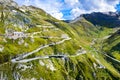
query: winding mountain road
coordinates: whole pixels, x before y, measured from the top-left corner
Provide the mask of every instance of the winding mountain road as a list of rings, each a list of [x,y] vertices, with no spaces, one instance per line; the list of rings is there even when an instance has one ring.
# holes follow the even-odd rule
[[[54,42],[50,44],[44,45],[41,46],[37,48],[37,49],[27,53],[22,54],[16,58],[12,59],[11,62],[14,63],[18,62],[19,61],[26,57],[28,57],[28,56],[33,54],[41,50],[50,46],[52,46],[64,43],[66,41],[70,40],[72,38],[68,38],[64,39],[58,42]],[[41,58],[40,56],[39,58]],[[37,57],[36,59],[38,59]]]
[[[108,55],[106,54],[108,53],[102,52],[103,54],[104,55],[109,58],[119,63],[120,63],[120,61]]]
[[[15,59],[11,62],[16,63],[25,63],[36,60],[40,59],[44,59],[57,58],[63,58],[76,57],[80,55],[88,53],[84,50],[81,51],[81,52],[74,55],[53,55],[41,56],[33,58],[20,60],[15,60]]]
[[[93,45],[95,45],[95,41],[97,40],[93,40],[91,45],[90,45],[92,49],[93,47],[93,50],[97,53],[101,53],[107,57],[113,60],[114,61],[118,62],[119,64],[120,62],[120,61],[110,56],[106,53],[103,51],[101,52],[96,49]],[[111,36],[105,36],[103,39],[103,40],[109,38]],[[100,43],[103,44],[103,41]],[[101,47],[102,49],[102,44]]]

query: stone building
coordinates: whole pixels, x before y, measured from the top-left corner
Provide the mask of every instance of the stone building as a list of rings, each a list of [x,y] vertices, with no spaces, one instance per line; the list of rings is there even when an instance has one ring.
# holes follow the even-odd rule
[[[15,39],[22,38],[26,36],[23,32],[14,32],[10,33],[6,35],[7,37],[7,38],[11,39]]]

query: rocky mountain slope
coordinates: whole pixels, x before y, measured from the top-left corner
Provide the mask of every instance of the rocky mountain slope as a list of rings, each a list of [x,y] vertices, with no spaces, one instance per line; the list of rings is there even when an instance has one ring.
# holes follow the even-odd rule
[[[101,79],[115,80],[120,79],[120,74],[119,69],[120,64],[118,63],[118,67],[116,67],[112,64],[109,62],[113,62],[116,60],[112,59],[108,59],[108,56],[105,56],[101,50],[102,45],[99,43],[104,40],[102,38],[107,36],[112,32],[114,33],[115,30],[110,28],[105,28],[97,27],[92,23],[88,21],[84,18],[68,23],[58,20],[54,18],[41,9],[37,8],[33,6],[25,6],[19,7],[16,3],[11,0],[6,1],[0,0],[1,4],[0,5],[0,55],[0,80],[96,80]]]
[[[87,20],[94,24],[94,25],[98,25],[106,27],[119,27],[120,25],[120,13],[118,12],[108,12],[104,13],[98,12],[94,12],[90,14],[84,14],[80,16],[83,17]]]

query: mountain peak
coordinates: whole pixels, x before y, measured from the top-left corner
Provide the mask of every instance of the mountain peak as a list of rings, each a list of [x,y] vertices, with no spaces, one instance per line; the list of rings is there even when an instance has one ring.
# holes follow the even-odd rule
[[[83,17],[88,21],[94,24],[95,25],[103,26],[108,27],[112,27],[110,28],[115,27],[119,27],[120,25],[120,14],[117,12],[95,12],[88,14],[83,14],[79,16],[82,17]]]
[[[10,6],[18,7],[18,4],[12,0],[0,0],[0,5],[4,6],[8,5],[7,6],[9,5]]]

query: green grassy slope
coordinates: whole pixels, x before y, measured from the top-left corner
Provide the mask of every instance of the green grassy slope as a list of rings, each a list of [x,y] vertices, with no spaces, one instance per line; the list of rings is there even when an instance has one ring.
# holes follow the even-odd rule
[[[104,41],[104,45],[103,48],[105,52],[106,52],[113,57],[114,57],[119,60],[120,60],[119,56],[120,54],[120,30],[117,31],[110,36],[109,38]]]
[[[34,78],[37,80],[41,79],[50,80],[91,80],[106,79],[110,80],[115,79],[119,79],[120,75],[118,71],[112,64],[108,63],[106,59],[102,54],[98,53],[91,47],[91,43],[94,38],[98,38],[98,33],[100,33],[99,29],[97,28],[89,22],[84,19],[80,21],[73,23],[69,23],[69,24],[54,18],[42,10],[38,8],[31,6],[28,7],[25,6],[17,8],[15,6],[10,12],[10,7],[6,7],[8,8],[7,12],[8,13],[4,12],[4,16],[7,18],[3,18],[4,20],[1,17],[0,28],[0,34],[3,36],[0,36],[0,48],[4,47],[3,51],[0,52],[0,64],[1,62],[0,69],[0,77],[3,73],[3,77],[7,77],[8,80],[13,80],[19,78],[17,79],[24,80],[28,79],[30,80]],[[82,54],[78,56],[74,57],[70,57],[63,59],[57,59],[53,58],[49,59],[37,60],[26,63],[11,63],[11,59],[16,57],[24,53],[30,52],[41,46],[55,42],[58,42],[62,40],[66,35],[72,39],[68,41],[66,41],[60,45],[50,46],[41,50],[36,53],[31,55],[26,58],[33,58],[37,56],[42,56],[58,54],[67,55],[75,55],[79,50],[84,49],[86,52],[86,54]],[[7,30],[17,31],[24,32],[28,36],[24,38],[19,38],[15,40],[13,39],[8,39],[8,38],[3,35],[5,35]],[[53,38],[48,38],[50,37],[55,37]],[[24,67],[27,66],[27,68]]]

